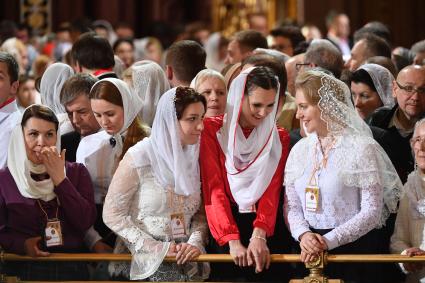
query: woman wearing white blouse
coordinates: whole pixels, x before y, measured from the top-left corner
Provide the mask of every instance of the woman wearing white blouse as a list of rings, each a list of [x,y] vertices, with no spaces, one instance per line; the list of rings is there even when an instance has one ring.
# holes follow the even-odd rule
[[[328,250],[346,253],[372,253],[374,248],[368,233],[374,229],[383,225],[390,212],[394,212],[397,207],[398,196],[402,186],[394,167],[381,147],[373,140],[370,129],[356,113],[350,98],[350,92],[347,86],[336,78],[319,71],[306,71],[298,76],[296,82],[296,91],[297,115],[309,135],[298,142],[291,151],[285,169],[286,196],[285,201],[285,214],[290,231],[295,240],[300,241],[302,262],[311,261],[317,253]],[[374,282],[367,272],[360,271],[363,266],[353,266],[345,265],[333,270],[331,265],[326,271],[331,278],[339,278],[350,281],[365,282],[370,279]]]
[[[163,94],[159,101],[150,137],[145,139],[129,149],[120,164],[113,178],[106,197],[103,215],[105,223],[119,236],[114,252],[119,253],[131,252],[132,256],[131,268],[125,263],[113,263],[109,269],[114,277],[129,276],[131,280],[141,280],[147,278],[151,281],[199,281],[207,278],[209,273],[209,264],[188,263],[203,252],[208,234],[207,225],[201,201],[200,181],[198,160],[199,154],[199,138],[202,130],[206,104],[205,98],[190,88],[178,87],[170,90]],[[177,263],[163,263],[164,256],[176,256]]]
[[[416,170],[409,175],[407,182],[404,186],[405,194],[401,200],[399,210],[396,221],[394,234],[391,239],[391,252],[412,256],[417,255],[425,255],[425,176],[425,118],[416,123],[413,136],[411,140],[411,146],[414,153],[416,164]],[[423,263],[405,263],[399,265],[407,275],[406,282],[425,282],[425,267]]]

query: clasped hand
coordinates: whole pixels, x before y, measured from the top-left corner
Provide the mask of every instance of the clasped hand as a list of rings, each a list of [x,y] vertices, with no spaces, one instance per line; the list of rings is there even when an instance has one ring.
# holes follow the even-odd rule
[[[176,258],[176,263],[180,265],[184,264],[196,258],[200,255],[201,255],[201,252],[198,247],[195,246],[187,243],[181,243],[177,244],[173,242],[170,245],[169,249],[166,256],[175,256]]]
[[[301,257],[301,261],[304,262],[310,262],[314,260],[318,255],[320,253],[328,249],[328,247],[323,237],[319,234],[310,232],[306,232],[300,237]]]
[[[243,267],[255,265],[255,269],[256,273],[263,272],[264,268],[268,269],[270,265],[270,252],[265,241],[261,239],[257,238],[252,238],[248,247],[249,248],[245,248],[239,240],[233,240],[229,242],[230,253],[236,265]]]

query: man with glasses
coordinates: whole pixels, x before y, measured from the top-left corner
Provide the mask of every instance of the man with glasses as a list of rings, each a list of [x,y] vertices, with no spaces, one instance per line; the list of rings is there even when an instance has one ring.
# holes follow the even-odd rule
[[[412,136],[416,121],[425,116],[425,67],[417,65],[409,65],[400,71],[396,79],[393,83],[393,96],[398,103],[391,109],[385,108],[380,108],[373,113],[368,120],[369,125],[386,129],[389,136],[388,140],[388,144],[384,146],[400,176],[403,182],[407,181],[407,176],[414,168],[414,163],[410,148],[409,140]]]

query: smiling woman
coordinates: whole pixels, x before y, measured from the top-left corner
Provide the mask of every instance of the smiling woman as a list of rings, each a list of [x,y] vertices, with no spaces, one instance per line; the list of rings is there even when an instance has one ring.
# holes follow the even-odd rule
[[[283,171],[289,148],[289,137],[285,130],[276,127],[276,120],[279,86],[275,73],[269,67],[256,67],[244,70],[231,84],[227,100],[227,108],[224,116],[218,116],[205,119],[205,129],[202,134],[200,161],[204,200],[208,223],[214,240],[211,253],[230,253],[237,267],[216,265],[213,269],[215,278],[223,279],[223,273],[230,279],[242,278],[261,282],[259,275],[255,275],[253,268],[240,269],[239,267],[255,266],[255,271],[260,272],[270,267],[269,249],[273,243],[267,243],[274,231]]]

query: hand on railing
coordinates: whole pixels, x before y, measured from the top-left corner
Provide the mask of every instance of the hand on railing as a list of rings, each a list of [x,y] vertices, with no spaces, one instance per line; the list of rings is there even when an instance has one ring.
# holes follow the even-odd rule
[[[242,244],[239,240],[230,240],[229,243],[229,252],[235,264],[242,267],[248,266],[247,255],[247,250]]]
[[[424,264],[422,263],[416,263],[412,262],[414,263],[403,263],[403,266],[406,271],[411,272],[415,272],[421,270],[424,266]],[[406,250],[405,249],[405,254],[410,257],[415,256],[421,255],[425,255],[425,251],[421,250],[422,249],[415,247],[413,247]]]
[[[324,239],[321,235],[314,233],[310,232],[306,232],[300,236],[301,257],[301,261],[304,262],[309,262],[315,259],[318,253],[320,253],[327,250],[328,248],[326,243]]]
[[[248,265],[251,266],[251,265],[255,265],[255,272],[257,273],[262,272],[264,268],[268,269],[270,265],[270,252],[267,246],[266,238],[264,237],[253,237],[250,239],[250,243],[247,250],[247,255]]]
[[[41,250],[41,244],[42,238],[40,237],[32,237],[34,238],[30,238],[26,239],[24,245],[26,254],[29,256],[34,257],[45,257],[50,255],[50,253],[45,251]]]
[[[189,261],[197,257],[201,254],[201,252],[198,247],[191,245],[187,243],[181,243],[176,245],[176,249],[177,253],[176,256],[176,260],[177,264],[184,264]]]

